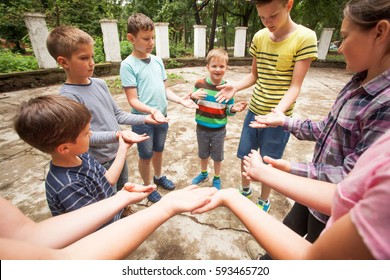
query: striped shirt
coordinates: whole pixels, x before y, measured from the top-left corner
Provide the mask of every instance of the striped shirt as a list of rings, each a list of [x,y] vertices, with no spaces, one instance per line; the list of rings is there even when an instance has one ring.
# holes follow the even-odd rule
[[[234,99],[230,99],[227,103],[225,102],[221,103],[217,102],[215,96],[219,91],[216,87],[211,81],[208,76],[208,78],[198,80],[195,85],[195,90],[203,89],[207,92],[207,96],[203,99],[199,100],[195,100],[199,107],[196,111],[195,121],[200,125],[204,127],[215,129],[221,128],[227,125],[227,116],[232,116],[236,114],[229,111],[234,104]],[[223,80],[221,84],[226,83]]]
[[[360,86],[367,75],[367,71],[355,75],[351,80],[342,90],[336,99],[334,104],[327,117],[323,121],[315,122],[308,120],[303,121],[292,118],[287,118],[283,127],[299,139],[304,140],[316,141],[312,163],[291,163],[291,173],[301,176],[333,183],[339,183],[353,169],[358,158],[382,135],[390,129],[390,69],[389,69],[363,86]],[[313,214],[320,220],[326,223],[327,217],[310,209]]]
[[[275,108],[288,90],[292,80],[294,68],[296,61],[302,60],[310,58],[314,61],[317,57],[317,40],[315,32],[299,24],[297,28],[289,37],[280,42],[275,42],[271,40],[269,30],[265,28],[257,32],[253,38],[249,52],[257,60],[257,71],[258,75],[249,106],[249,110],[257,115],[264,115],[270,113],[272,108]],[[285,113],[288,117],[293,114],[294,103]]]
[[[75,210],[112,196],[114,192],[113,188],[105,177],[106,169],[91,156],[87,153],[86,153],[79,156],[82,161],[82,165],[75,167],[62,167],[56,166],[50,163],[50,169],[46,178],[46,196],[49,207],[53,216],[55,216]],[[120,212],[108,223],[110,223],[119,219],[121,212]]]

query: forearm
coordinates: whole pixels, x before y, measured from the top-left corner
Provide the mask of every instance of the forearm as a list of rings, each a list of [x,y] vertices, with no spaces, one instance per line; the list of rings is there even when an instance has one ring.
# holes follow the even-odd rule
[[[238,193],[232,191],[229,196],[229,198],[225,200],[225,204],[240,220],[250,232],[260,245],[275,259],[299,259],[304,257],[305,251],[309,248],[311,244],[299,235],[294,232],[282,223],[260,209],[246,198]],[[247,214],[251,212],[251,216]]]
[[[256,83],[257,77],[252,73],[250,73],[242,79],[240,81],[233,83],[232,84],[237,91],[240,91],[247,88],[252,86]]]
[[[302,177],[279,170],[268,165],[263,165],[264,170],[259,170],[259,172],[252,177],[280,193],[302,204],[328,215],[331,215],[331,209],[334,193],[336,186],[330,183]]]
[[[118,192],[116,195],[81,208],[77,210],[53,217],[43,221],[30,227],[30,230],[26,231],[23,240],[30,241],[34,243],[39,244],[53,248],[62,248],[97,230],[102,225],[106,223],[110,220],[122,209],[129,204],[129,199],[124,193]]]
[[[168,88],[166,88],[166,96],[168,100],[173,102],[178,103],[180,102],[181,98],[171,90]]]
[[[114,161],[113,162],[109,169],[106,171],[105,176],[111,185],[115,185],[117,182],[119,178],[123,168],[125,162],[127,157],[127,153],[128,149],[124,146],[119,145],[118,151]]]
[[[118,221],[94,233],[71,245],[64,250],[71,259],[124,259],[138,247],[141,243],[147,239],[150,234],[154,232],[157,228],[172,216],[159,205],[158,203],[151,206]]]
[[[275,109],[284,113],[292,106],[298,97],[299,96],[300,88],[296,87],[290,87],[283,97],[279,103],[275,108]]]
[[[92,134],[90,138],[90,146],[98,146],[104,144],[114,143],[118,142],[117,131],[92,131]]]

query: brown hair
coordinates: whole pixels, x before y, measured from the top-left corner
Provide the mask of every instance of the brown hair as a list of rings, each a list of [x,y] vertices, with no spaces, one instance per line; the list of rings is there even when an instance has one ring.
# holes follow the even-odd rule
[[[95,42],[91,36],[87,33],[75,27],[69,26],[58,26],[53,29],[49,34],[46,41],[46,45],[49,52],[52,57],[57,60],[58,56],[62,56],[70,59],[73,53],[78,49],[80,45],[88,44],[93,46]]]
[[[154,30],[154,22],[147,16],[141,13],[135,13],[128,18],[127,25],[127,33],[129,33],[133,35],[133,36],[137,36],[138,32],[141,30],[147,31],[150,30]]]
[[[212,58],[216,58],[225,59],[227,65],[229,60],[228,55],[226,51],[220,48],[216,48],[209,51],[206,58],[206,63],[209,64]]]
[[[362,28],[369,29],[375,27],[378,22],[382,20],[390,21],[390,0],[350,0],[346,5],[344,11],[344,17],[347,18]]]
[[[14,119],[14,127],[20,138],[33,147],[43,152],[48,153],[52,152],[55,148],[64,143],[71,142],[75,142],[80,133],[84,130],[86,126],[91,120],[91,115],[89,111],[84,105],[66,97],[56,95],[42,96],[34,98],[22,103]]]
[[[274,1],[275,0],[257,0],[255,1],[254,1],[256,5],[263,5],[268,4]],[[289,0],[279,0],[280,3],[284,6],[286,6]]]

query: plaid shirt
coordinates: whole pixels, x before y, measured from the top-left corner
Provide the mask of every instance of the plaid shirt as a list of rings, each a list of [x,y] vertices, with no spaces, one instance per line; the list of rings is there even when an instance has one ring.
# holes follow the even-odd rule
[[[363,86],[360,85],[367,75],[367,72],[357,73],[343,89],[338,96],[330,112],[325,120],[317,122],[313,122],[310,120],[303,121],[292,118],[287,118],[284,125],[284,129],[288,130],[296,137],[301,140],[316,141],[312,163],[291,163],[291,173],[301,176],[316,179],[333,183],[338,183],[352,170],[357,160],[361,155],[370,146],[382,135],[390,128],[390,69],[389,69]],[[311,209],[309,210],[316,218],[325,223],[328,217]]]

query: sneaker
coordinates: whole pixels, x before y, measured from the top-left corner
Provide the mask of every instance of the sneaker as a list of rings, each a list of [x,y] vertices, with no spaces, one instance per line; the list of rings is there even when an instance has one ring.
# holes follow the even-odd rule
[[[147,199],[153,203],[154,203],[158,202],[161,198],[161,196],[157,191],[156,189],[155,191],[154,191],[150,194],[147,196]]]
[[[260,260],[263,255],[261,252],[262,252],[262,250],[260,246],[257,242],[253,240],[249,240],[246,246],[247,251],[250,256],[252,260]]]
[[[269,211],[271,205],[269,199],[266,201],[262,201],[264,200],[259,199],[257,203],[257,206],[261,209],[266,212],[270,212]]]
[[[199,175],[192,180],[192,184],[198,185],[199,184],[203,182],[208,180],[208,175],[204,176],[201,172]]]
[[[252,196],[252,188],[250,187],[248,191],[244,191],[241,185],[237,190],[244,196],[248,198],[251,198]]]
[[[219,178],[213,178],[212,185],[214,187],[218,189],[219,190],[221,190],[221,179]]]
[[[171,190],[175,189],[175,187],[174,183],[165,176],[163,176],[158,179],[157,180],[155,176],[153,179],[155,185],[160,186],[163,188],[167,190]]]

